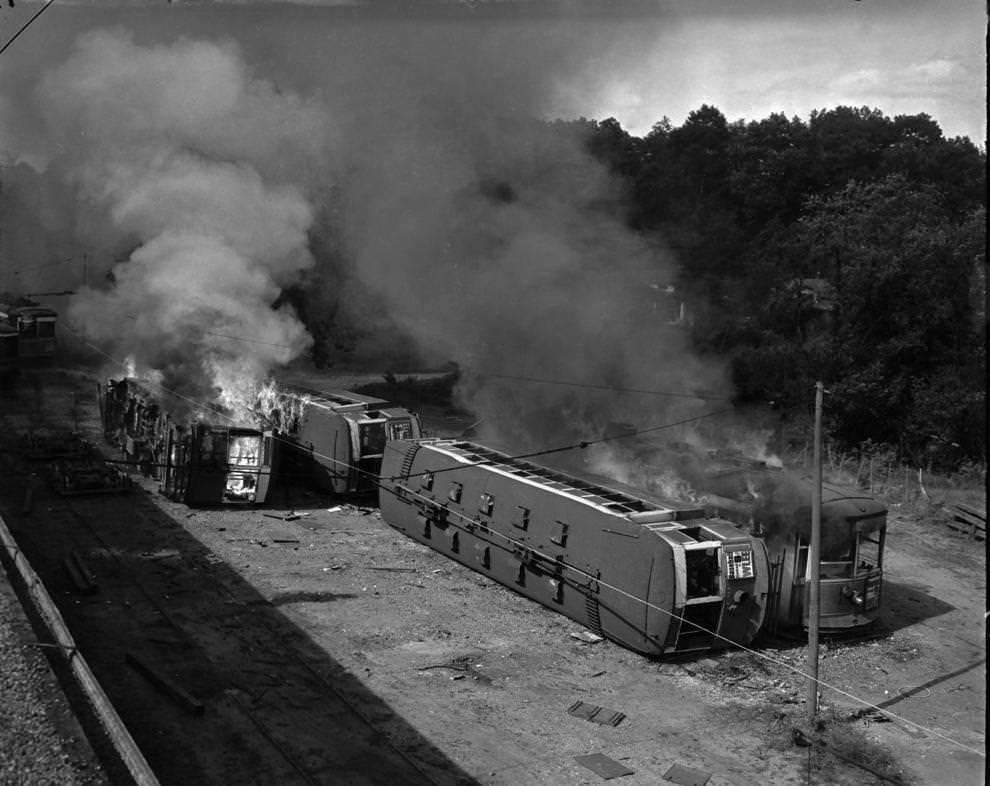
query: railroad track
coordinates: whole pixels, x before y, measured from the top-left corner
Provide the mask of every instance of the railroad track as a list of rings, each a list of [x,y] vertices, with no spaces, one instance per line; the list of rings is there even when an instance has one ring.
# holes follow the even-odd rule
[[[76,642],[161,783],[384,784],[468,783],[472,782],[333,659],[236,573],[194,538],[139,487],[126,495],[61,497],[33,474],[35,467],[6,455],[7,470],[0,482],[0,506],[19,544],[51,593]],[[73,563],[92,586],[82,585],[67,565]]]

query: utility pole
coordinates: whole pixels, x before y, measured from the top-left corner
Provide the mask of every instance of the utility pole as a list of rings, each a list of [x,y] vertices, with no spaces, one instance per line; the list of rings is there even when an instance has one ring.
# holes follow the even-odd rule
[[[816,385],[814,424],[814,442],[811,517],[812,521],[811,538],[808,557],[809,577],[808,612],[808,674],[807,697],[808,725],[809,733],[813,731],[818,709],[819,626],[820,610],[820,559],[821,525],[822,469],[821,453],[822,431],[823,383],[819,380]]]

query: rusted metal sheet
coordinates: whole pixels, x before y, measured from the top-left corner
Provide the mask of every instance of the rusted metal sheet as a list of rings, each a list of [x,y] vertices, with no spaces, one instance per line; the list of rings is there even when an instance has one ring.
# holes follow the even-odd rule
[[[602,754],[598,753],[574,757],[576,762],[599,775],[602,779],[607,780],[627,775],[634,774],[634,770],[630,769],[624,765]]]
[[[626,717],[624,713],[612,710],[599,706],[586,703],[581,701],[577,701],[568,709],[568,713],[574,716],[603,725],[618,726],[622,721]]]
[[[665,780],[685,786],[705,786],[711,778],[711,773],[700,770],[680,764],[674,764],[664,775]]]

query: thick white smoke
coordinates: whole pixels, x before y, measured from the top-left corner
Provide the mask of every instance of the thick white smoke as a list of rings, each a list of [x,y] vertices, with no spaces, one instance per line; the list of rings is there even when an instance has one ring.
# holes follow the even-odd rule
[[[104,288],[83,288],[72,302],[68,319],[116,357],[132,356],[139,371],[162,371],[164,383],[198,395],[214,394],[225,404],[260,382],[273,366],[286,363],[308,348],[309,336],[290,308],[271,308],[282,289],[312,265],[307,235],[314,214],[302,188],[307,168],[318,162],[325,116],[320,108],[253,76],[234,45],[182,40],[167,46],[139,46],[122,30],[95,31],[81,37],[67,61],[43,77],[37,94],[51,146],[48,167],[76,186],[86,209],[102,213],[112,236],[127,239],[134,250],[123,262],[102,264],[113,284]]]
[[[546,118],[574,90],[598,90],[617,72],[631,69],[654,42],[663,18],[640,13],[614,17],[606,4],[587,15],[576,5],[511,4],[477,13],[462,6],[427,14],[318,17],[316,10],[286,9],[276,27],[260,28],[235,8],[155,14],[157,23],[203,32],[219,20],[239,44],[176,38],[174,32],[141,35],[169,43],[142,46],[121,30],[83,34],[66,62],[45,76],[38,91],[46,145],[31,144],[32,156],[78,189],[75,237],[94,236],[127,259],[105,261],[116,283],[78,296],[69,318],[119,357],[134,356],[140,368],[160,368],[173,386],[198,378],[229,395],[305,349],[308,338],[289,309],[271,309],[271,302],[312,264],[306,237],[318,226],[322,245],[347,261],[323,266],[305,281],[309,297],[342,315],[334,326],[366,333],[388,323],[414,340],[424,358],[456,361],[464,372],[458,395],[483,421],[483,437],[521,448],[595,436],[615,420],[648,426],[709,410],[704,400],[601,390],[601,386],[682,393],[728,391],[722,365],[695,357],[656,294],[676,277],[675,260],[657,240],[640,237],[625,226],[622,188],[587,152],[581,126],[547,125]],[[372,292],[388,318],[362,307],[361,290]],[[591,386],[553,385],[507,378],[529,377]],[[333,193],[319,204],[306,197]]]

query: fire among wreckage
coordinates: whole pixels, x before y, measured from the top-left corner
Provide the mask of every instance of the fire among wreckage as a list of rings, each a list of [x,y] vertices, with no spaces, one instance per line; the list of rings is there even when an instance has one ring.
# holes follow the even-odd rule
[[[695,503],[672,501],[610,481],[599,483],[514,460],[478,444],[423,440],[419,418],[409,410],[357,393],[267,386],[258,394],[254,424],[230,424],[220,412],[191,412],[186,401],[174,401],[134,378],[107,381],[100,397],[106,438],[147,474],[161,481],[163,494],[189,505],[262,504],[283,472],[332,494],[364,493],[381,487],[381,510],[387,523],[435,549],[637,651],[659,654],[747,643],[763,628],[808,626],[809,485],[806,479],[753,462],[728,465],[710,459],[691,483],[705,494]],[[886,512],[880,503],[856,491],[826,485],[823,496],[823,542],[821,580],[821,627],[838,631],[871,625],[880,616]],[[442,465],[444,490],[422,485],[436,468]],[[650,577],[645,586],[624,585],[642,570]],[[610,579],[612,563],[626,565]]]

